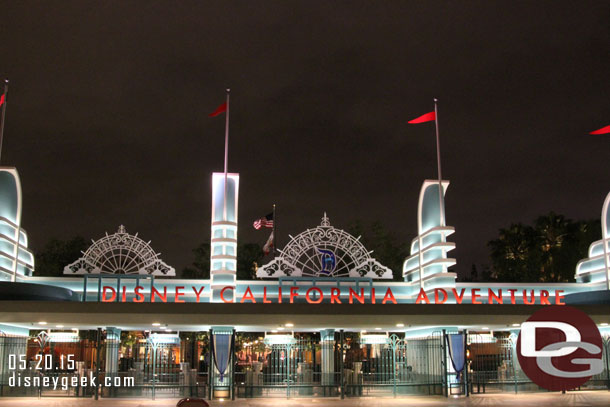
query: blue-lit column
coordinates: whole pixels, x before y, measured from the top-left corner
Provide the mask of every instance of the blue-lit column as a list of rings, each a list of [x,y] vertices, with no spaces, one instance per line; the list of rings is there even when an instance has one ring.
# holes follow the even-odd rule
[[[213,173],[212,182],[212,209],[210,277],[212,293],[211,302],[233,301],[236,282],[236,271],[238,204],[239,180],[239,174],[227,174],[227,184],[225,189],[225,173]]]
[[[321,336],[321,384],[328,386],[334,384],[335,369],[334,362],[335,362],[334,355],[334,329],[325,329],[320,332]]]
[[[518,329],[511,329],[509,338],[511,341],[511,349],[512,371],[507,372],[513,380],[514,384],[514,390],[516,395],[518,392],[518,383],[523,381],[526,377],[522,371],[518,358],[517,353],[517,349],[518,337],[520,332],[520,328]]]
[[[106,348],[105,371],[106,377],[112,377],[116,376],[119,369],[118,362],[119,351],[121,334],[121,330],[117,328],[111,327],[106,327],[106,340],[105,342]]]

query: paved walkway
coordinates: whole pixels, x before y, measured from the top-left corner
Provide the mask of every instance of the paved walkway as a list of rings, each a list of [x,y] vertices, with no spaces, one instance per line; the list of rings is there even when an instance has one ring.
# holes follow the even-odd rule
[[[419,397],[385,398],[329,399],[242,399],[234,401],[215,401],[209,404],[214,407],[271,407],[275,406],[288,407],[388,407],[420,406],[424,407],[451,406],[479,406],[560,407],[567,407],[610,406],[610,391],[583,391],[564,394],[554,393],[475,395],[468,398]],[[127,399],[103,399],[96,401],[91,399],[55,398],[34,399],[30,398],[0,398],[0,407],[27,407],[31,406],[58,407],[144,407],[152,406],[163,407],[174,407],[178,399],[155,400]]]

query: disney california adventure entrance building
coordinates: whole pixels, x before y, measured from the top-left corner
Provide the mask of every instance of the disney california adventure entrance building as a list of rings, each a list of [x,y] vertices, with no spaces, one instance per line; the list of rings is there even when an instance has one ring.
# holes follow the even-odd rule
[[[403,264],[402,281],[392,281],[392,271],[375,259],[358,238],[333,225],[325,213],[319,224],[293,237],[272,261],[257,268],[257,280],[237,281],[237,229],[239,174],[213,173],[210,279],[177,279],[173,268],[165,263],[147,242],[123,228],[94,242],[81,258],[65,265],[63,278],[36,277],[26,232],[21,228],[21,189],[16,169],[1,168],[0,178],[2,193],[0,279],[0,396],[74,396],[155,398],[193,396],[216,398],[265,397],[347,397],[421,394],[440,395],[467,394],[471,392],[519,392],[539,389],[521,371],[514,349],[520,324],[540,306],[574,304],[592,317],[604,335],[604,371],[590,380],[585,387],[607,389],[610,384],[608,361],[609,286],[608,249],[608,196],[602,210],[602,240],[592,243],[588,257],[576,265],[576,283],[459,283],[450,268],[457,261],[449,256],[456,245],[447,239],[456,231],[445,223],[443,199],[450,182],[424,181],[418,198],[418,233]]]

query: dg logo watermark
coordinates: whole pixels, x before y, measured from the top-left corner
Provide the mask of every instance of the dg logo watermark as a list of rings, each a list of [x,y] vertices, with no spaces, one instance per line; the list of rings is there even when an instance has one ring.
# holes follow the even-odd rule
[[[593,376],[603,371],[602,352],[603,344],[599,329],[587,314],[575,308],[568,306],[552,306],[543,308],[532,315],[527,321],[522,324],[517,343],[517,353],[519,362],[524,373],[537,385],[551,391],[570,390],[582,385]]]

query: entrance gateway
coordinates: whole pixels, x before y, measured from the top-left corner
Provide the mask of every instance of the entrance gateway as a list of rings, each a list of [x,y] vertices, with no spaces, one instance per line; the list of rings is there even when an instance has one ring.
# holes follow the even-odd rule
[[[13,194],[2,194],[2,200],[9,196],[16,212],[0,220],[20,238],[2,241],[15,249],[1,251],[9,263],[0,266],[2,300],[0,311],[0,396],[76,396],[156,398],[194,396],[214,398],[255,397],[347,397],[420,394],[440,395],[533,390],[538,389],[522,372],[515,354],[515,340],[520,326],[538,306],[571,303],[585,294],[588,303],[579,306],[592,317],[604,335],[604,372],[590,379],[583,388],[606,388],[610,385],[608,373],[607,282],[608,197],[602,211],[603,239],[590,245],[589,257],[576,265],[576,283],[537,284],[461,283],[450,269],[457,262],[448,255],[456,246],[448,239],[456,230],[446,225],[442,200],[450,182],[424,181],[420,194],[417,217],[418,231],[399,274],[377,260],[357,238],[334,226],[325,213],[320,224],[291,238],[274,259],[258,268],[256,280],[236,280],[238,174],[213,174],[211,241],[211,279],[181,280],[149,243],[121,228],[97,241],[81,257],[64,266],[64,279],[36,277],[32,260],[28,260],[27,236],[20,225],[20,190],[15,170],[5,171],[3,188],[16,188]],[[61,386],[62,380],[95,376],[97,386]],[[60,386],[24,385],[26,377],[31,384],[36,378],[56,379]],[[51,361],[37,370],[37,358]],[[26,367],[20,370],[20,355]]]

